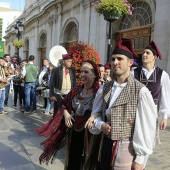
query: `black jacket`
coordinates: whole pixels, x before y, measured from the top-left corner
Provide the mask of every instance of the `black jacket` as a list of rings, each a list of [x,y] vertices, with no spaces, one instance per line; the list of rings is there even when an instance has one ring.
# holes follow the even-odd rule
[[[55,96],[54,89],[55,88],[61,90],[62,86],[63,78],[63,66],[58,66],[60,67],[53,68],[51,75],[50,84],[50,97],[53,96]],[[76,79],[75,70],[73,68],[69,68],[70,79],[71,83],[71,88],[73,88],[76,84]]]

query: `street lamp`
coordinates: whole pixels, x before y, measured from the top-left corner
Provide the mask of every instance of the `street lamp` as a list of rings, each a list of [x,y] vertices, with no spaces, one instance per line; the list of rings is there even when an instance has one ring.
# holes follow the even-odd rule
[[[15,28],[14,26],[18,40],[19,41],[22,31],[23,33],[23,28],[24,26],[20,20],[19,19],[16,23]],[[19,57],[19,47],[17,47],[18,59]]]
[[[109,59],[111,55],[111,48],[112,44],[111,37],[112,39],[111,34],[112,21],[109,21],[109,34],[108,38],[109,36],[108,41],[107,55],[107,62],[109,62]]]

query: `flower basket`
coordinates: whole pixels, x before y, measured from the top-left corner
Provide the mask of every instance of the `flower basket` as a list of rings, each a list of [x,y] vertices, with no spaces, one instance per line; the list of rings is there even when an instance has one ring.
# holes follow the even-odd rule
[[[16,41],[13,42],[13,47],[14,45],[17,49],[18,48],[24,47],[24,42],[16,40]]]
[[[127,0],[98,0],[93,3],[95,11],[100,14],[103,14],[105,20],[109,21],[111,22],[116,20],[120,18],[123,14],[127,14],[132,15],[132,12],[133,8],[131,4],[127,2],[129,1]]]
[[[104,10],[103,12],[104,20],[111,22],[115,21],[116,20],[120,19],[120,18],[122,15],[122,13],[118,11],[110,11]]]
[[[96,63],[97,64],[101,63],[100,62],[100,59],[99,54],[100,53],[96,52],[93,45],[89,46],[91,45],[86,44],[83,42],[79,42],[71,46],[69,52],[73,53],[73,62],[72,66],[75,70],[76,72],[77,82],[80,83],[81,81],[80,79],[81,65],[83,61],[90,60]]]

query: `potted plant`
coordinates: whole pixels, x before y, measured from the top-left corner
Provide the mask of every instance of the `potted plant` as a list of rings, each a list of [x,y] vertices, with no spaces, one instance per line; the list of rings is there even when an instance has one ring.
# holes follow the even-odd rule
[[[13,46],[17,47],[15,48],[20,48],[24,46],[24,42],[20,41],[21,40],[17,40],[13,42]]]
[[[132,11],[133,9],[132,5],[127,1],[129,0],[97,0],[97,1],[93,3],[94,7],[96,12],[100,14],[103,14],[105,20],[109,21],[113,21],[119,19],[123,14],[127,14],[132,15]]]
[[[97,64],[101,63],[100,62],[100,60],[99,53],[95,51],[94,47],[92,44],[91,46],[81,41],[82,42],[79,42],[75,44],[73,44],[70,48],[69,53],[70,51],[73,55],[73,62],[72,67],[76,70],[76,74],[78,83],[82,82],[80,80],[81,65],[83,61],[90,60],[96,63]]]

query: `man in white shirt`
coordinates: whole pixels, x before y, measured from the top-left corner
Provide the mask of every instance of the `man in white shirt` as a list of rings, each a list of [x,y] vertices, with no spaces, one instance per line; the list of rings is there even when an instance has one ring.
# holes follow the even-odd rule
[[[159,50],[154,41],[151,41],[149,45],[146,47],[142,56],[142,60],[143,66],[138,68],[134,70],[134,77],[142,83],[145,84],[151,93],[155,103],[155,105],[158,111],[158,116],[159,114],[162,118],[162,120],[160,124],[160,129],[162,130],[166,128],[167,124],[167,119],[170,115],[170,82],[169,75],[163,70],[158,67],[155,66],[155,62],[158,57],[159,57],[160,61],[162,58],[162,56]],[[158,142],[160,143],[159,139],[158,137]]]
[[[43,58],[43,68],[42,68],[40,73],[38,79],[39,86],[43,85],[42,84],[43,77],[47,71],[49,66],[49,61],[46,57],[44,60]],[[47,104],[47,98],[44,98],[44,104],[43,108],[46,108]],[[40,94],[43,92],[41,89]]]
[[[145,158],[148,154],[152,154],[153,151],[156,127],[156,123],[157,115],[155,106],[151,95],[148,89],[138,81],[134,79],[130,72],[130,68],[133,63],[133,59],[138,56],[134,51],[131,39],[120,39],[112,54],[112,60],[111,65],[114,72],[116,76],[114,80],[105,84],[99,88],[94,101],[93,106],[92,115],[87,122],[87,126],[90,130],[91,133],[96,134],[102,132],[102,138],[99,153],[100,153],[99,157],[101,162],[101,170],[107,170],[111,169],[118,170],[118,169],[125,170],[143,170],[145,162]]]
[[[43,76],[44,76],[48,69],[49,65],[49,61],[46,57],[44,60],[43,58],[43,69],[42,67],[40,74],[39,75],[38,82],[39,80],[39,85],[43,84],[42,83]]]

